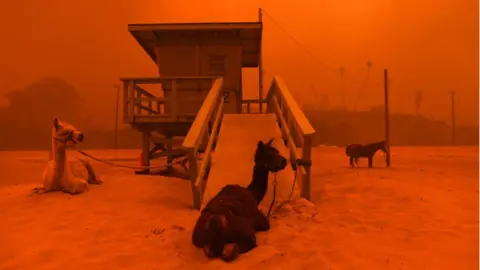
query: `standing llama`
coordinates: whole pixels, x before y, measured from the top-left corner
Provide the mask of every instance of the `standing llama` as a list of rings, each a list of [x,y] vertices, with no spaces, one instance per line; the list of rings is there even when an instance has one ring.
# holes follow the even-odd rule
[[[368,158],[368,167],[371,168],[373,167],[373,158],[377,151],[381,150],[382,152],[387,153],[388,149],[385,141],[376,142],[364,145],[360,144],[350,144],[346,146],[345,151],[346,154],[349,158],[351,168],[352,167],[358,167],[358,158]]]
[[[84,192],[88,190],[88,184],[100,184],[102,183],[98,176],[94,172],[93,168],[89,162],[85,160],[79,159],[81,169],[79,171],[76,161],[68,162],[66,152],[67,148],[74,145],[79,142],[83,142],[84,134],[71,125],[55,118],[53,122],[52,133],[52,147],[50,155],[50,159],[43,173],[43,187],[34,189],[35,192],[40,193],[56,191],[62,191],[66,193],[74,195]]]

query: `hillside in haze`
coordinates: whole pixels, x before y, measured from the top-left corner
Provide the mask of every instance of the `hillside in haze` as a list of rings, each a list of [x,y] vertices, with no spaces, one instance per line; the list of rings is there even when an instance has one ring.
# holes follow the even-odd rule
[[[424,90],[426,98],[422,113],[427,117],[449,122],[449,91],[457,90],[457,121],[459,125],[478,125],[478,1],[470,0],[455,1],[451,0],[424,1],[412,0],[329,0],[315,1],[231,0],[227,1],[209,0],[180,0],[176,1],[156,0],[108,0],[100,1],[24,0],[19,1],[3,1],[0,13],[0,30],[2,37],[0,44],[0,96],[14,89],[22,88],[45,77],[62,77],[76,88],[87,102],[88,112],[95,115],[96,125],[113,129],[115,101],[115,85],[120,77],[153,76],[158,75],[155,64],[127,31],[128,23],[235,21],[257,21],[258,7],[264,8],[263,57],[266,85],[274,75],[281,75],[298,102],[307,102],[310,97],[309,91],[312,84],[323,94],[329,94],[331,103],[339,104],[342,91],[349,108],[353,106],[358,92],[363,91],[358,107],[365,110],[382,103],[382,73],[384,68],[389,68],[391,80],[391,113],[409,113],[412,97],[417,89]],[[246,70],[244,84],[246,98],[255,98],[257,91],[257,80],[253,70]],[[373,63],[370,70],[368,90],[363,89],[369,60]],[[345,69],[343,91],[340,90],[339,68]],[[8,101],[0,97],[0,105],[7,105]],[[283,29],[298,42],[292,41]]]
[[[116,93],[114,85],[121,77],[158,76],[157,67],[126,29],[132,23],[257,21],[259,6],[264,10],[263,23],[262,58],[266,88],[275,74],[281,76],[297,101],[302,105],[311,102],[314,95],[328,96],[330,108],[324,112],[307,112],[318,132],[318,143],[343,145],[348,142],[366,142],[380,139],[382,132],[381,116],[368,112],[383,103],[383,69],[389,69],[390,107],[392,118],[392,143],[397,144],[450,144],[450,91],[456,91],[457,143],[462,144],[475,143],[478,123],[479,74],[478,1],[350,0],[297,1],[293,4],[270,0],[255,1],[181,0],[176,1],[156,0],[114,0],[97,1],[26,0],[22,1],[5,1],[0,12],[0,31],[4,37],[0,43],[0,119],[3,128],[0,137],[0,148],[48,148],[51,120],[54,114],[71,122],[91,136],[86,145],[112,147]],[[257,98],[258,82],[255,69],[244,69],[242,82],[245,98]],[[119,141],[126,140],[124,146],[138,147],[133,137],[138,135],[120,122],[124,135],[119,136]],[[418,117],[412,100],[420,91],[424,97]],[[53,84],[61,90],[56,98],[50,97],[52,93],[45,85]],[[343,103],[348,111],[359,112],[344,114],[334,110]],[[34,93],[29,90],[38,83],[40,90]]]
[[[87,109],[87,103],[74,87],[61,78],[44,78],[21,89],[10,91],[5,95],[8,101],[8,105],[0,109],[0,126],[7,127],[0,134],[0,149],[50,149],[52,120],[56,116],[72,124],[84,132],[87,137],[81,148],[114,148],[114,142],[115,134],[113,129],[98,124],[103,118],[92,113]],[[367,111],[345,111],[332,109],[328,110],[306,109],[305,112],[317,132],[314,143],[319,144],[343,146],[350,143],[367,143],[384,139],[384,115],[381,106]],[[391,144],[396,145],[451,145],[451,127],[443,121],[429,119],[421,115],[392,113],[391,118]],[[139,148],[140,134],[126,125],[121,125],[118,135],[118,148]],[[457,134],[456,145],[478,145],[478,126],[460,126],[455,129]]]

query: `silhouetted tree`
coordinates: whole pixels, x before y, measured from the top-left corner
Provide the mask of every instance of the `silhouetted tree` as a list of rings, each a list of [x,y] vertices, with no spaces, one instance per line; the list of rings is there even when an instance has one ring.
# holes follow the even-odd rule
[[[69,84],[64,80],[60,78],[44,78],[27,86],[23,89],[8,92],[5,96],[9,104],[7,110],[11,117],[18,119],[40,122],[51,118],[56,115],[68,119],[68,121],[78,120],[85,107],[85,101],[77,92],[74,87]]]
[[[41,145],[49,144],[49,131],[54,115],[78,125],[81,120],[85,107],[85,101],[77,92],[74,87],[61,78],[43,78],[23,88],[6,93],[5,96],[8,102],[8,106],[2,110],[3,116],[0,118],[1,124],[8,127],[5,133],[1,134],[2,146],[6,144],[16,148],[19,145],[33,147]]]

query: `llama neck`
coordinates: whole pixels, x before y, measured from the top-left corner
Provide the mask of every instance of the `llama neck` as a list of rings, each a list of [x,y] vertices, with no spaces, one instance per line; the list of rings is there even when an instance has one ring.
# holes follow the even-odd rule
[[[49,154],[49,159],[50,161],[54,160],[54,159],[56,148],[55,149],[57,142],[55,138],[56,134],[55,135],[55,130],[56,129],[52,128],[51,141],[51,148]]]
[[[269,172],[264,165],[255,165],[254,168],[253,172],[253,176],[252,183],[255,183],[260,186],[266,188],[268,185],[268,178]]]
[[[63,144],[59,142],[54,139],[53,145],[52,148],[54,165],[54,177],[53,182],[56,182],[55,186],[59,186],[62,179],[65,173],[67,159],[66,161],[66,146]]]
[[[382,149],[383,145],[382,144],[379,144],[375,145],[373,153],[374,154],[378,151]]]
[[[263,200],[268,188],[268,181],[269,171],[263,165],[259,165],[255,164],[253,171],[253,175],[252,180],[248,187],[248,188],[253,194],[258,204],[259,203]]]
[[[62,164],[63,166],[66,161],[66,146],[60,143],[56,143],[55,147],[55,151],[53,154],[53,159],[55,162],[57,166],[58,166]]]

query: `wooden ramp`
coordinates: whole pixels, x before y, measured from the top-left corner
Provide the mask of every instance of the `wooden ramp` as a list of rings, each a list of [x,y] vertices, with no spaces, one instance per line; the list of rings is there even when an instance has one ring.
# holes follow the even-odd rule
[[[212,155],[212,163],[205,190],[202,203],[202,209],[207,202],[219,192],[222,187],[228,184],[237,184],[246,186],[251,182],[254,164],[254,155],[258,141],[262,140],[265,142],[274,137],[275,139],[273,144],[288,160],[289,152],[283,142],[280,129],[277,124],[276,118],[275,114],[224,114],[215,151]],[[290,165],[287,168],[277,174],[277,191],[276,204],[288,199],[290,193],[292,188],[294,173]],[[269,189],[261,205],[262,208],[268,208],[272,199],[274,175],[270,173],[269,182]],[[298,191],[296,187],[293,196],[298,196]]]

